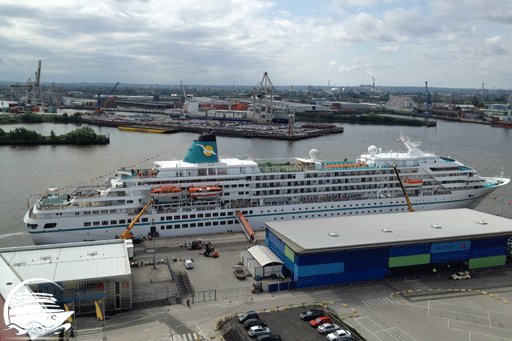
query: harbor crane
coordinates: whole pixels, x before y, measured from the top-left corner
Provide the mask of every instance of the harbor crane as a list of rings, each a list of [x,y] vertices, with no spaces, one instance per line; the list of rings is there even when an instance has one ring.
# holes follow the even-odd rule
[[[112,94],[116,89],[119,84],[119,82],[117,82],[115,86],[114,86],[110,92],[106,97],[105,99],[101,100],[101,95],[102,94],[98,93],[98,101],[97,106],[96,113],[102,113],[103,111],[101,108],[101,106]]]
[[[120,235],[120,239],[129,239],[133,238],[133,234],[131,231],[134,226],[137,222],[141,216],[143,214],[153,201],[154,200],[150,200],[139,213],[133,220],[129,225],[125,231]]]
[[[38,69],[35,73],[35,81],[33,81],[29,78],[26,84],[15,84],[11,85],[11,87],[20,88],[25,88],[26,90],[25,103],[28,104],[29,98],[29,97],[33,97],[32,98],[31,104],[35,106],[37,98],[36,98],[39,93],[40,96],[40,87],[41,65],[41,60],[39,60],[38,63]],[[41,101],[42,103],[42,98]]]
[[[428,83],[429,82],[425,81],[426,100],[426,110],[424,113],[424,115],[431,115],[431,105],[432,107],[431,96],[428,87]]]
[[[256,99],[258,99],[260,111],[260,119],[263,120],[263,118],[268,121],[272,121],[273,115],[272,111],[273,107],[273,93],[277,92],[269,78],[268,73],[265,71],[263,77],[259,84],[259,88],[254,88],[252,98],[253,96],[253,121],[257,120],[256,119],[255,106],[256,108]],[[265,108],[265,114],[269,113],[269,117],[264,116],[264,118],[262,114],[263,112],[261,103],[263,98],[265,102],[264,106]],[[270,98],[270,104],[268,103]]]

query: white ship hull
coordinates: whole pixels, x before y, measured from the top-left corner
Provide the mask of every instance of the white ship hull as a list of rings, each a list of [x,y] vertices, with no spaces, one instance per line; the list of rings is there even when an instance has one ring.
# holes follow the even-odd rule
[[[412,206],[416,211],[463,208],[473,208],[498,187],[508,183],[510,179],[500,178],[481,178],[474,171],[453,160],[443,159],[417,150],[408,153],[410,159],[427,159],[416,164],[410,164],[404,161],[404,155],[377,153],[370,146],[368,155],[361,156],[357,162],[322,163],[313,156],[309,159],[297,159],[299,166],[283,162],[277,170],[271,162],[257,164],[252,161],[231,159],[205,163],[204,172],[198,168],[203,165],[182,161],[157,162],[157,167],[144,173],[132,172],[111,180],[111,185],[89,195],[77,191],[69,197],[50,193],[41,199],[26,213],[24,220],[31,236],[36,244],[75,242],[116,238],[124,232],[131,221],[150,199],[155,201],[131,230],[135,237],[153,235],[164,237],[187,236],[195,234],[223,233],[243,230],[235,217],[237,211],[241,211],[255,232],[264,228],[264,222],[275,221],[403,212],[409,215],[406,198],[390,165],[402,160],[401,173],[423,178],[422,186],[406,189]],[[186,187],[198,183],[223,187],[223,194],[209,200],[193,200],[184,194],[172,201],[161,201],[151,196],[150,189],[156,184]],[[203,148],[205,156],[216,155],[216,150]]]

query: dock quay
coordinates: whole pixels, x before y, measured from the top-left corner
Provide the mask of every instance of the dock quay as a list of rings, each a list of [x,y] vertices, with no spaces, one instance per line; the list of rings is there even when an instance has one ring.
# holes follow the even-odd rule
[[[290,135],[287,125],[263,124],[254,124],[243,122],[225,122],[218,124],[213,124],[207,121],[202,120],[198,122],[194,120],[156,120],[144,122],[126,120],[84,115],[81,121],[93,125],[115,127],[121,130],[140,132],[161,133],[176,133],[180,132],[203,133],[212,132],[218,136],[222,136],[248,138],[255,138],[281,140],[300,140],[322,136],[343,133],[345,129],[341,126],[335,125],[307,125],[307,127],[294,128],[293,132]]]

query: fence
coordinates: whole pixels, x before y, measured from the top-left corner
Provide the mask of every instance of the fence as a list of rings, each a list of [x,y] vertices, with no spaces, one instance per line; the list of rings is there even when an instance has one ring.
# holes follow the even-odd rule
[[[201,291],[195,292],[190,295],[189,295],[192,299],[192,303],[199,302],[216,301],[217,299],[217,290],[208,290],[206,291]]]
[[[285,282],[273,284],[269,284],[268,287],[268,292],[274,292],[281,291],[292,290],[296,289],[296,282],[292,282]]]

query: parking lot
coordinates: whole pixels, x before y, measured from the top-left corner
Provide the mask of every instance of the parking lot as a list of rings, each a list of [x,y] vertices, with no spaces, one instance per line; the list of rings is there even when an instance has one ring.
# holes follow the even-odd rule
[[[326,336],[321,334],[317,330],[317,328],[311,327],[309,321],[303,321],[299,315],[310,308],[291,308],[291,309],[260,313],[259,315],[261,319],[265,321],[272,334],[280,335],[283,341],[290,340],[327,341]],[[240,334],[242,340],[248,341],[253,340],[244,328],[244,324],[240,323],[234,318],[231,322],[231,327]],[[332,323],[340,325],[334,319]],[[230,341],[229,337],[225,340]],[[353,337],[351,340],[355,340]]]

